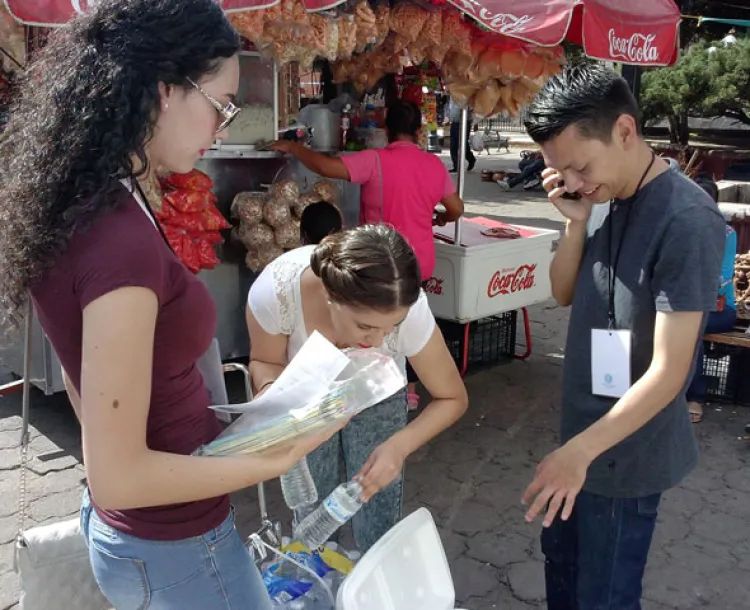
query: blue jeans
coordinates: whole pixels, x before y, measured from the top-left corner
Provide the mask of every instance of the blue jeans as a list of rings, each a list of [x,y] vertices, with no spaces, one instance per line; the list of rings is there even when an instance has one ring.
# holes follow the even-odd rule
[[[573,513],[567,522],[556,518],[551,527],[543,530],[541,538],[542,550],[546,558],[545,569],[548,610],[641,610],[642,580],[655,526],[661,493],[639,498],[609,498],[583,491],[577,497]]]
[[[407,424],[407,408],[406,391],[402,390],[391,397],[355,416],[343,430],[306,457],[321,501],[329,495],[341,482],[352,479],[361,469],[373,451]],[[352,526],[355,541],[359,550],[364,553],[401,519],[403,486],[403,473],[397,480],[370,499],[353,518]],[[344,473],[340,468],[343,456]]]
[[[93,572],[103,593],[117,610],[270,610],[272,606],[259,572],[235,527],[233,513],[218,527],[198,537],[175,541],[150,541],[125,534],[103,523],[92,506],[87,489],[84,493],[81,511],[81,530],[88,546]]]
[[[692,379],[686,393],[687,400],[691,402],[705,403],[707,398],[707,386],[706,379],[703,373],[704,359],[704,345],[702,340],[699,340],[696,356],[696,364]],[[736,310],[730,307],[727,307],[722,311],[711,312],[708,317],[704,333],[706,334],[727,332],[733,329],[737,319]]]
[[[536,175],[541,173],[545,168],[545,162],[541,159],[528,158],[520,161],[519,166],[521,173],[516,176],[511,177],[507,179],[507,183],[510,188],[512,188],[532,178]]]

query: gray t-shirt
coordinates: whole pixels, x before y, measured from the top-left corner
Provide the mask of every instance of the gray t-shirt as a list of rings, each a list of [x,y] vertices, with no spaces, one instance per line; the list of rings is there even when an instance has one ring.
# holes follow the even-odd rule
[[[590,426],[610,410],[617,399],[593,395],[591,375],[591,330],[608,328],[608,268],[612,264],[627,220],[627,226],[616,271],[615,292],[616,328],[632,331],[631,372],[633,384],[645,373],[652,359],[656,312],[698,311],[709,312],[714,310],[725,242],[725,223],[715,203],[703,190],[682,174],[669,171],[658,176],[642,188],[634,199],[615,203],[611,219],[608,204],[595,206],[588,224],[586,244],[575,288],[565,354],[561,440],[565,442]],[[674,401],[642,428],[596,459],[590,466],[584,490],[609,497],[640,497],[664,491],[676,485],[696,464],[698,451],[683,390]],[[611,230],[612,257],[608,254]]]

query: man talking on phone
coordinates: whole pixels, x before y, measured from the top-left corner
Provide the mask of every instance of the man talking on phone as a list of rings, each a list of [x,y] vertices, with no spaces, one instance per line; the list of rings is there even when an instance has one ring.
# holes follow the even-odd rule
[[[553,296],[561,306],[572,306],[565,354],[560,446],[541,462],[523,498],[529,522],[543,513],[542,549],[545,555],[547,602],[549,610],[636,610],[641,608],[642,580],[662,493],[678,484],[696,464],[698,453],[684,394],[708,312],[714,310],[724,244],[725,223],[712,199],[684,175],[669,171],[667,163],[655,154],[642,137],[637,104],[626,82],[611,70],[595,64],[580,64],[552,77],[529,107],[525,124],[529,134],[541,147],[547,167],[542,176],[550,201],[566,218],[566,227],[550,269]]]

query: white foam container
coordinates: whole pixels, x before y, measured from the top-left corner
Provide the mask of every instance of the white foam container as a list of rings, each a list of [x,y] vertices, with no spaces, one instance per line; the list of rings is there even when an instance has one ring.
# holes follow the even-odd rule
[[[420,508],[397,524],[376,543],[362,558],[342,584],[337,597],[336,610],[454,610],[455,591],[446,555],[432,516],[426,508]]]

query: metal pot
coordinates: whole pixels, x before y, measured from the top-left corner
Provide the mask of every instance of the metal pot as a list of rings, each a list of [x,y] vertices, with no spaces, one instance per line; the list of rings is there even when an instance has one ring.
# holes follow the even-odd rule
[[[307,107],[306,110],[308,125],[312,132],[311,147],[316,150],[326,152],[339,150],[341,145],[340,126],[340,113],[334,113],[324,106]]]

